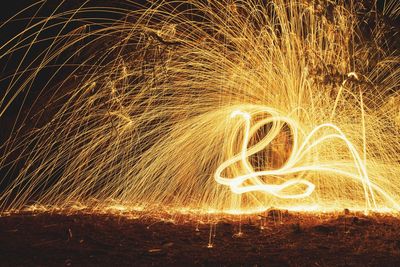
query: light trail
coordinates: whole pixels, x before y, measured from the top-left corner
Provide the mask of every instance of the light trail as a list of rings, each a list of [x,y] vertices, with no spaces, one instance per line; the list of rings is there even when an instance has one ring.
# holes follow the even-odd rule
[[[310,196],[315,189],[315,185],[307,180],[295,178],[290,178],[301,172],[322,172],[335,173],[355,180],[362,183],[364,189],[365,201],[365,213],[372,209],[377,209],[374,193],[374,189],[381,194],[399,210],[399,206],[394,199],[377,185],[371,183],[367,173],[366,167],[355,147],[346,137],[344,133],[335,125],[331,123],[327,123],[317,126],[305,137],[302,143],[299,142],[299,125],[293,120],[287,117],[279,116],[279,111],[267,108],[262,112],[267,112],[271,117],[262,121],[251,128],[251,114],[239,110],[235,111],[231,114],[231,118],[238,116],[244,117],[244,134],[242,148],[240,154],[233,157],[222,163],[217,169],[215,173],[215,179],[218,183],[229,186],[232,192],[240,194],[256,191],[261,191],[279,198],[290,199],[304,198]],[[270,146],[276,134],[275,132],[269,133],[249,150],[248,145],[251,137],[250,133],[254,133],[264,124],[273,123],[272,128],[281,129],[280,125],[285,123],[289,126],[293,136],[293,146],[290,157],[285,164],[277,169],[265,171],[254,171],[253,167],[249,164],[248,157]],[[335,161],[328,163],[310,165],[302,160],[310,150],[324,142],[330,141],[330,139],[338,139],[346,144],[348,151],[353,158],[357,172],[353,173],[340,169]],[[240,176],[229,178],[221,176],[224,171],[240,160],[246,173]],[[307,186],[303,193],[292,194],[282,193],[286,188],[302,185]],[[286,181],[280,184],[269,184],[263,181],[272,176],[289,177]],[[336,133],[321,136],[311,141],[316,134],[325,128],[330,128],[334,129]],[[249,185],[244,185],[247,181]],[[267,177],[262,180],[261,177]]]
[[[393,29],[374,21],[355,0],[338,3],[290,0],[150,1],[142,6],[135,1],[86,1],[75,9],[62,0],[57,7],[44,0],[25,9],[0,26],[5,32],[26,15],[26,28],[12,36],[5,36],[0,43],[0,60],[6,68],[0,79],[0,123],[11,132],[0,146],[0,211],[21,210],[28,206],[56,209],[101,209],[107,212],[113,207],[122,212],[136,206],[148,213],[157,213],[162,206],[171,211],[225,212],[239,214],[275,208],[321,211],[350,209],[354,210],[400,212],[400,90],[399,51],[391,47]],[[387,0],[384,11],[371,4],[371,12],[384,21],[397,19],[400,12],[400,1]],[[371,22],[371,31],[364,36],[365,21]]]

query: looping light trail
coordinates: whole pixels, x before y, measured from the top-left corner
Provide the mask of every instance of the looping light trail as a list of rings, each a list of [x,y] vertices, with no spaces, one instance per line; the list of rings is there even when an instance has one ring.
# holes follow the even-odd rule
[[[341,176],[344,176],[362,183],[365,197],[365,210],[376,209],[376,204],[374,190],[380,193],[393,204],[397,206],[396,201],[391,198],[384,190],[370,181],[365,164],[353,144],[337,126],[331,123],[322,124],[316,127],[300,142],[299,130],[300,128],[299,124],[291,118],[279,115],[278,111],[270,108],[266,108],[261,112],[265,112],[271,116],[252,126],[251,125],[252,114],[238,110],[234,111],[231,115],[231,119],[240,116],[244,119],[244,132],[241,151],[240,153],[222,163],[217,169],[215,173],[215,180],[220,184],[229,186],[232,192],[239,194],[250,192],[261,191],[279,198],[288,199],[292,199],[305,198],[311,195],[315,189],[315,185],[311,182],[305,179],[297,178],[290,178],[304,172],[317,172],[334,173]],[[293,138],[293,147],[290,156],[284,165],[277,169],[259,171],[255,171],[249,162],[248,157],[260,151],[269,147],[274,139],[281,130],[284,124],[288,125],[291,131]],[[338,140],[345,143],[349,153],[353,159],[353,162],[356,172],[351,172],[345,169],[341,169],[339,164],[332,162],[331,164],[323,163],[318,163],[310,164],[304,160],[305,157],[310,150],[326,142]],[[253,146],[249,148],[249,141],[252,136],[261,126],[268,124],[272,124],[271,129],[265,137]],[[222,176],[223,172],[237,162],[241,162],[245,174],[230,178]],[[289,179],[280,184],[270,184],[266,182],[260,177],[289,177]],[[315,138],[316,134],[324,129],[332,129],[335,133],[323,135]],[[300,186],[305,186],[306,188],[297,193],[284,193],[285,189],[293,188],[299,190]]]

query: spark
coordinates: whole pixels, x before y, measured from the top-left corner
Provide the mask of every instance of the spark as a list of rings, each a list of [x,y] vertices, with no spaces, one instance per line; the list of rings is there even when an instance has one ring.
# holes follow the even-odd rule
[[[0,147],[0,165],[1,179],[0,210],[90,210],[124,214],[137,209],[149,213],[218,214],[222,212],[237,215],[263,211],[273,207],[291,210],[320,212],[347,209],[398,213],[400,200],[400,109],[398,51],[389,47],[388,30],[379,23],[371,23],[371,34],[364,38],[361,29],[365,19],[355,2],[333,4],[327,1],[328,9],[311,1],[282,0],[188,1],[160,1],[144,6],[128,0],[103,5],[90,1],[75,9],[63,8],[64,1],[46,17],[32,17],[24,30],[0,43],[0,62],[15,62],[17,67],[5,73],[0,80],[6,84],[0,95],[0,122],[12,122],[10,137]],[[372,4],[372,13],[390,20],[398,17],[400,6],[395,1],[388,0],[382,13]],[[46,0],[28,7],[0,26],[4,30],[25,14],[43,14]]]

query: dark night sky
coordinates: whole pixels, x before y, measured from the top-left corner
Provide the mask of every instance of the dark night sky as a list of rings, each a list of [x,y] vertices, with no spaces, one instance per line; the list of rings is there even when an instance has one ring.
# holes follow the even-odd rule
[[[50,76],[54,73],[54,69],[48,68],[40,73],[35,80],[30,89],[19,95],[12,103],[5,114],[0,117],[0,144],[3,144],[12,131],[11,129],[15,122],[16,115],[20,109],[24,100],[22,112],[22,117],[26,117],[35,100]],[[0,46],[20,32],[25,29],[31,18],[35,13],[40,5],[18,16],[18,19],[0,27]],[[14,72],[20,62],[19,59],[23,56],[23,52],[11,54],[13,55],[0,59],[0,96],[2,97],[6,89],[10,82],[6,77]],[[41,8],[38,12],[37,16],[46,17],[50,15],[55,8],[61,3],[63,3],[58,11],[72,10],[77,8],[87,0],[48,0]],[[4,22],[19,11],[32,4],[39,2],[36,0],[11,0],[1,6],[0,11],[0,22]],[[134,9],[133,4],[127,5],[125,0],[92,0],[86,6],[114,6]],[[43,44],[32,47],[31,52],[27,56],[26,64],[29,64],[31,58],[47,48],[48,44],[44,43]],[[123,18],[105,13],[87,14],[84,16],[95,17],[100,21],[104,18],[110,18],[119,19]],[[52,30],[42,33],[41,38],[51,37],[58,33],[61,28],[55,28]],[[66,69],[59,76],[54,79],[54,83],[60,82],[68,76],[68,70]],[[77,22],[69,25],[65,30],[67,32],[77,28],[84,23]],[[44,105],[46,99],[42,95],[42,99],[36,102],[39,108]],[[394,21],[388,21],[395,29],[399,24],[399,17]],[[0,169],[0,192],[2,187],[1,179],[4,175],[4,169]],[[370,26],[368,21],[365,27],[365,32],[368,32],[374,22],[372,22]],[[383,0],[378,1],[378,10],[383,8]],[[27,129],[29,129],[29,122],[32,126],[35,123],[27,121]],[[146,1],[140,0],[136,3],[144,4]],[[0,145],[0,158],[3,152]],[[366,1],[366,6],[371,6],[368,1]],[[62,56],[59,60],[62,62]],[[2,106],[0,104],[0,111]]]
[[[37,16],[46,17],[62,3],[61,7],[59,7],[58,12],[75,9],[82,5],[87,0],[48,0],[44,5],[40,4],[28,11],[18,16],[19,19],[9,23],[0,28],[0,45],[5,43],[11,38],[23,30],[29,22],[31,18],[40,7]],[[20,61],[19,59],[24,55],[23,50],[19,53],[15,53],[11,56],[0,59],[0,94],[1,96],[11,81],[5,78],[14,72]],[[11,107],[7,109],[7,111],[0,119],[0,141],[3,142],[10,133],[17,111],[21,108],[22,99],[26,96],[22,94],[13,102]],[[13,1],[7,1],[7,4],[1,6],[0,11],[0,22],[4,22],[19,11],[34,3],[38,3],[38,0],[15,0]],[[38,93],[54,70],[47,69],[40,73],[34,83],[31,87],[25,101],[25,106],[30,106],[36,98]],[[136,8],[131,4],[128,5],[125,0],[91,0],[85,6],[113,6],[131,9]],[[32,58],[42,51],[45,50],[48,44],[44,43],[43,44],[32,47],[30,52],[27,56],[26,64],[29,64],[31,58]],[[60,28],[56,28],[42,33],[40,38],[44,38],[51,37],[57,34]],[[104,13],[98,14],[77,15],[80,16],[87,16],[99,18],[100,22],[102,18],[109,18],[110,14]],[[65,31],[70,31],[84,24],[77,22],[71,24],[66,27]],[[382,9],[384,0],[378,0],[378,9]],[[371,6],[371,1],[363,1],[364,6]],[[143,4],[148,1],[142,0],[136,0],[135,3]],[[53,81],[59,82],[63,79],[62,75]],[[69,75],[66,69],[64,79]],[[369,23],[365,27],[368,32]],[[394,25],[399,25],[397,20]]]

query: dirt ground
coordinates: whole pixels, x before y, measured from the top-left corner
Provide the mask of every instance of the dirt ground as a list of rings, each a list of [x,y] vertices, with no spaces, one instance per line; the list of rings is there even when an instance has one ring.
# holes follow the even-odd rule
[[[387,215],[333,214],[328,215],[302,214],[277,211],[271,211],[261,215],[242,216],[240,222],[238,218],[230,218],[218,217],[218,223],[210,223],[204,218],[152,218],[137,216],[85,213],[62,214],[41,212],[37,213],[27,212],[0,216],[0,266],[7,266],[232,266],[400,266],[400,218]],[[208,247],[210,238],[211,229],[212,247]],[[238,236],[240,229],[243,234]]]

